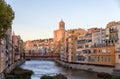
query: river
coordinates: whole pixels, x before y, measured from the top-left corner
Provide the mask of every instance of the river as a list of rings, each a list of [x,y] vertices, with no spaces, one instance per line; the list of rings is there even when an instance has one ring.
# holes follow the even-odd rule
[[[81,70],[67,69],[60,66],[56,63],[54,61],[44,60],[29,60],[31,61],[26,61],[21,67],[25,69],[29,69],[33,71],[35,73],[32,75],[32,79],[41,79],[39,78],[43,75],[52,75],[59,74],[60,73],[65,75],[65,77],[66,75],[68,79],[100,79],[98,78],[97,78],[96,74],[91,72],[83,71]]]

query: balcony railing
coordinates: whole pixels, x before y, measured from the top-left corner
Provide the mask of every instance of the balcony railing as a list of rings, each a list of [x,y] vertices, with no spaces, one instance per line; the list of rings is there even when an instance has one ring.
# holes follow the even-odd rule
[[[114,33],[119,31],[116,29],[112,29],[114,28],[110,29],[110,33]]]

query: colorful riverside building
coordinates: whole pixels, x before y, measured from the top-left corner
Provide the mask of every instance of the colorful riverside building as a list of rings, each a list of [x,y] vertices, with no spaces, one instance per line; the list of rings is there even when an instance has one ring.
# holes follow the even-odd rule
[[[98,47],[95,46],[91,47],[91,54],[90,55],[88,64],[99,65],[113,66],[115,66],[115,46],[111,45],[113,46],[96,46]]]
[[[7,30],[6,35],[6,37],[1,39],[0,40],[0,79],[4,79],[4,77],[3,72],[9,67],[14,64],[14,63],[15,57],[14,59],[16,52],[14,51],[18,51],[20,53],[21,51],[21,54],[24,50],[22,49],[24,49],[23,42],[20,37],[21,36],[18,36],[12,35],[12,27],[11,27]],[[16,38],[20,40],[18,40],[14,39]],[[17,48],[17,49],[14,48],[18,47]],[[19,55],[20,57],[20,54]]]
[[[12,63],[16,62],[16,61],[20,60],[24,52],[24,43],[20,36],[19,35],[15,35],[15,33],[13,31],[12,38]]]
[[[11,27],[7,30],[6,34],[6,38],[0,39],[0,79],[4,76],[1,76],[1,75],[6,68],[12,64],[12,35],[11,30],[12,32],[12,27]]]
[[[54,31],[54,39],[53,37],[54,41],[54,46],[55,52],[60,54],[60,59],[63,61],[70,62],[74,62],[75,57],[74,53],[75,55],[75,41],[78,35],[81,35],[86,33],[87,32],[83,29],[79,28],[80,29],[75,29],[65,30],[65,23],[62,19],[59,23],[59,29]]]
[[[102,65],[111,66],[115,66],[115,48],[114,44],[109,44],[105,41],[107,40],[106,37],[106,30],[101,28],[100,29],[96,31],[93,33],[92,34],[93,37],[92,38],[93,42],[92,40],[93,44],[91,48],[91,52],[88,60],[89,60],[88,64]]]
[[[64,53],[63,57],[64,55],[63,59],[64,57],[63,61],[70,62],[75,62],[75,47],[76,43],[75,45],[77,37],[80,35],[83,35],[87,32],[83,29],[79,28],[80,29],[72,29],[68,30],[65,32],[64,45]]]
[[[76,44],[75,48],[76,46],[75,57],[75,62],[80,63],[88,63],[88,58],[90,53],[91,53],[92,39],[92,34],[90,33],[86,33],[86,34],[78,36],[78,38],[76,40]]]
[[[120,69],[120,22],[111,22],[109,23],[108,23],[106,28],[105,29],[101,28],[91,28],[86,31],[83,29],[78,29],[64,30],[61,34],[57,33],[56,32],[57,36],[61,37],[61,39],[57,44],[55,47],[57,46],[57,49],[54,50],[56,50],[60,53],[60,60],[67,62],[74,63],[79,63],[95,65],[110,66]],[[57,38],[56,38],[57,40],[59,39]],[[60,50],[57,50],[58,48]],[[56,37],[55,35],[54,37]]]
[[[107,24],[106,31],[106,36],[107,40],[106,43],[109,44],[114,44],[115,48],[115,67],[116,69],[120,69],[120,21],[118,22],[112,21],[114,22],[110,22]]]
[[[53,38],[48,38],[50,39],[42,39],[34,40],[30,41],[30,40],[25,42],[25,56],[39,56],[48,55],[50,55],[48,56],[53,55],[54,49],[54,45]],[[55,54],[54,53],[54,55],[55,55]],[[56,55],[57,55],[57,54],[56,53]]]
[[[113,66],[116,68],[120,69],[120,22],[110,22],[105,29],[99,28],[92,28],[88,29],[88,32],[86,35],[81,35],[77,37],[76,43],[75,47],[76,46],[75,58],[75,62],[80,63],[87,64],[96,65]],[[89,41],[91,38],[92,42],[88,41],[90,42],[87,41],[86,36],[88,34],[89,36]]]
[[[92,36],[93,40],[92,38],[93,46],[91,48],[91,52],[89,56],[88,63],[88,64],[101,65],[109,66],[113,66],[118,69],[120,69],[120,44],[119,40],[120,32],[120,22],[112,22],[108,23],[106,28],[105,29],[101,29],[93,33]]]
[[[114,66],[115,66],[115,48],[114,44],[107,44],[106,41],[106,36],[105,32],[106,33],[105,29],[99,28],[91,28],[93,29],[89,29],[87,34],[83,36],[78,38],[76,44],[76,62],[82,63],[84,64],[99,65]],[[87,39],[86,37],[87,35]]]
[[[87,33],[83,35],[79,35],[76,40],[76,44],[75,47],[76,45],[75,57],[75,61],[76,63],[80,63],[87,64],[89,62],[89,58],[91,53],[91,48],[95,40],[93,40],[95,36],[94,36],[93,32],[94,33],[100,30],[99,28],[92,28],[88,29]]]

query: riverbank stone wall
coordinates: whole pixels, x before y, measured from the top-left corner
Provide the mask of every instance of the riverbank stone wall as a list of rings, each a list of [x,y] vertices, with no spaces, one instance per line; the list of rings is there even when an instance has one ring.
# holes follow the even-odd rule
[[[25,59],[22,59],[18,61],[11,65],[6,69],[5,70],[5,71],[1,73],[0,74],[0,79],[5,79],[4,74],[4,72],[6,73],[10,73],[15,67],[19,66],[25,62]]]
[[[77,69],[89,71],[97,72],[101,73],[99,72],[103,72],[107,73],[112,74],[114,69],[116,68],[112,67],[107,67],[103,66],[105,67],[93,65],[81,64],[73,64],[64,62],[59,60],[55,60],[56,62],[62,65],[64,66],[62,67],[72,68],[73,69]]]

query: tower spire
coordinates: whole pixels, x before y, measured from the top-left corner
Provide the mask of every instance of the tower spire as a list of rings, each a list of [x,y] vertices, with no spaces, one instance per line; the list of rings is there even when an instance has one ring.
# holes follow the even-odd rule
[[[59,29],[65,29],[65,24],[62,18],[61,21],[59,23]]]

